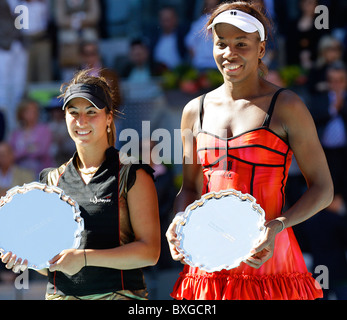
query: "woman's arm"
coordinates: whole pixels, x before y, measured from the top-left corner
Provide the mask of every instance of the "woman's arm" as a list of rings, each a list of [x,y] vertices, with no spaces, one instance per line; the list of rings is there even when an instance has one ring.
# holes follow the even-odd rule
[[[186,106],[183,111],[181,125],[181,132],[183,148],[183,179],[182,186],[175,200],[174,209],[176,213],[184,212],[187,206],[196,200],[200,198],[202,183],[202,167],[198,162],[196,140],[194,132],[194,128],[196,121],[198,118],[198,112],[199,100],[195,99]],[[170,250],[173,260],[178,261],[183,260],[183,255],[177,252],[176,248],[179,244],[175,230],[178,222],[180,221],[180,217],[176,216],[173,220],[168,229],[166,235]]]
[[[256,268],[258,268],[273,255],[274,243],[276,235],[285,228],[294,226],[308,219],[328,206],[332,202],[333,196],[333,184],[325,155],[320,143],[313,120],[308,110],[301,100],[294,93],[286,92],[280,95],[278,102],[278,107],[275,112],[274,117],[274,123],[281,123],[282,129],[286,134],[289,142],[302,173],[306,180],[308,189],[297,202],[278,218],[267,222],[267,231],[263,241],[252,251],[254,255],[245,262]],[[276,129],[278,133],[278,126]]]
[[[136,182],[128,192],[127,197],[130,218],[135,237],[135,241],[119,247],[110,249],[98,250],[89,249],[83,250],[66,250],[54,257],[51,261],[50,271],[61,271],[70,274],[76,274],[84,265],[91,266],[106,267],[124,270],[144,267],[156,264],[159,258],[160,252],[160,228],[158,204],[155,186],[152,177],[141,169],[136,171]]]
[[[302,197],[290,208],[283,215],[283,220],[286,227],[292,227],[308,219],[320,211],[329,206],[332,201],[334,193],[333,184],[326,158],[323,149],[319,140],[314,122],[309,111],[300,99],[292,94],[284,98],[284,106],[280,115],[283,119],[289,142],[301,171],[306,180],[308,188]]]

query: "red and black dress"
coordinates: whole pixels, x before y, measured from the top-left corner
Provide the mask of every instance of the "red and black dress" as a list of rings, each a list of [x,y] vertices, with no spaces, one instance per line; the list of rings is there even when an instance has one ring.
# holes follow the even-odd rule
[[[284,89],[280,89],[274,96],[263,126],[230,138],[222,138],[203,130],[203,119],[204,95],[201,100],[200,119],[200,128],[197,138],[197,151],[203,170],[204,177],[203,194],[213,191],[232,189],[253,195],[266,213],[266,221],[274,219],[282,214],[285,198],[284,192],[292,156],[292,152],[288,143],[269,128],[271,119],[278,95]],[[243,263],[237,268],[212,273],[208,273],[197,268],[186,265],[175,284],[171,297],[177,299],[199,300],[197,299],[214,300],[309,300],[322,297],[322,291],[318,284],[308,271],[301,251],[294,234],[292,228],[287,228],[276,236],[274,255],[258,269],[253,268]]]

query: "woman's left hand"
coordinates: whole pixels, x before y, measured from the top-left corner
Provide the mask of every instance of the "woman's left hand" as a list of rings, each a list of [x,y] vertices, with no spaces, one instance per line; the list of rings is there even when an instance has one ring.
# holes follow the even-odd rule
[[[80,271],[85,265],[85,259],[83,250],[71,249],[67,249],[69,250],[64,250],[49,261],[50,264],[49,269],[50,272],[59,271],[65,273],[69,275],[73,275]]]
[[[18,258],[16,255],[11,252],[6,252],[8,253],[4,254],[1,251],[1,260],[5,265],[6,269],[12,270],[15,273],[24,272],[28,267],[28,260],[26,259],[25,258],[24,262],[22,258]]]
[[[248,265],[254,268],[258,269],[268,260],[273,256],[276,234],[283,230],[283,226],[281,222],[277,220],[271,220],[265,224],[266,228],[264,237],[261,241],[255,248],[251,250],[251,256],[244,261]]]

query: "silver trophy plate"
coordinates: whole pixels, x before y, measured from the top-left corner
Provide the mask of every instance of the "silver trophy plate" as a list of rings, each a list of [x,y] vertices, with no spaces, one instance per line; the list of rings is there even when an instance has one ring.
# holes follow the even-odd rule
[[[84,228],[84,222],[77,203],[63,192],[60,188],[48,186],[37,182],[32,183],[10,189],[5,196],[0,198],[0,251],[4,254],[10,251],[18,257],[28,260],[28,268],[39,270],[49,267],[48,261],[65,249],[78,248],[80,244],[81,234]]]
[[[182,218],[182,222],[177,225],[176,231],[180,246],[176,249],[184,255],[185,262],[191,266],[196,267],[207,272],[212,272],[224,270],[229,270],[237,267],[246,259],[250,256],[250,252],[256,245],[263,236],[265,231],[265,212],[251,195],[242,193],[232,189],[217,192],[211,192],[204,195],[198,200],[187,207]]]

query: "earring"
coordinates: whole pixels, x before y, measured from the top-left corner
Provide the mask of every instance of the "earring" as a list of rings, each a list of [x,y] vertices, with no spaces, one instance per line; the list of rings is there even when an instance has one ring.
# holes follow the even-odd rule
[[[111,133],[111,129],[108,125],[107,129],[107,133]]]

